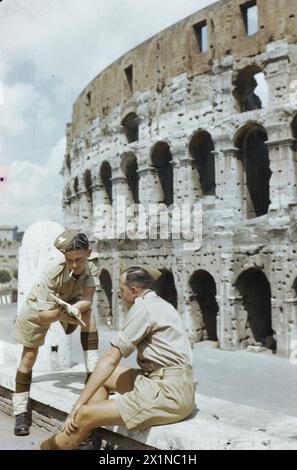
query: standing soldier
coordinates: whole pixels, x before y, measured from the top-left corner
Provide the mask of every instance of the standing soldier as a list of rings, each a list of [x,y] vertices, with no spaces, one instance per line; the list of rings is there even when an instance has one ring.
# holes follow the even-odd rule
[[[31,422],[30,415],[28,411],[29,395],[32,378],[32,370],[38,354],[39,347],[44,344],[47,331],[53,322],[59,321],[67,335],[73,332],[83,319],[85,326],[81,326],[81,341],[87,374],[86,382],[93,371],[98,359],[98,335],[95,322],[91,309],[92,301],[98,276],[98,269],[95,257],[90,257],[91,253],[89,246],[89,241],[85,234],[72,230],[66,230],[55,239],[54,246],[66,256],[64,261],[57,261],[49,263],[44,269],[39,282],[35,283],[29,292],[15,324],[14,333],[15,340],[23,345],[23,351],[21,361],[17,370],[16,377],[15,393],[13,397],[14,414],[16,418],[14,433],[19,436],[28,435]],[[53,298],[52,294],[71,305],[76,317],[69,315],[61,305]]]

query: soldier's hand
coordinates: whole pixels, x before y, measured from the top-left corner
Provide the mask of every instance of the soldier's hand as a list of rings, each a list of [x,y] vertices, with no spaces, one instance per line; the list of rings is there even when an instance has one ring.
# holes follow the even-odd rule
[[[68,314],[66,314],[65,318],[67,322],[67,323],[75,325],[79,325],[80,323],[77,319],[72,316]]]
[[[76,422],[75,421],[77,414],[81,406],[75,405],[68,416],[64,423],[63,428],[62,426],[62,431],[65,430],[66,434],[70,435],[71,433],[75,432],[78,428],[78,426]]]
[[[57,319],[59,319],[65,316],[67,313],[63,306],[61,306],[59,305],[57,309],[58,311],[57,315]]]

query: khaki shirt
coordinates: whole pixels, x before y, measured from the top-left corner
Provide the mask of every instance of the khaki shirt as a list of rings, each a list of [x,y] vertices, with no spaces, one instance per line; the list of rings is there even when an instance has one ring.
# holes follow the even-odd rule
[[[29,292],[21,310],[20,315],[27,314],[31,311],[41,311],[55,309],[57,305],[54,299],[50,296],[50,292],[59,297],[63,300],[72,303],[80,299],[78,299],[84,289],[90,287],[94,287],[99,283],[98,276],[97,258],[90,257],[86,268],[77,280],[76,280],[69,276],[70,271],[65,261],[48,263],[45,267],[39,281],[35,283]]]
[[[192,353],[190,343],[183,328],[180,316],[174,307],[160,297],[154,292],[149,292],[142,297],[136,298],[135,303],[128,312],[128,317],[123,329],[111,342],[112,346],[117,347],[120,351],[123,357],[127,357],[137,348],[137,363],[144,372],[151,372],[160,368],[179,365],[192,365]]]

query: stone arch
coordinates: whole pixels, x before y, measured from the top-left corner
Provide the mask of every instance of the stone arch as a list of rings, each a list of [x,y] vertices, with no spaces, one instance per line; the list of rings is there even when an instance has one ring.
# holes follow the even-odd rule
[[[172,156],[169,144],[163,141],[160,141],[155,144],[152,149],[151,156],[151,160],[152,166],[156,169],[158,176],[163,192],[163,201],[158,201],[163,203],[167,206],[173,205],[173,177]]]
[[[218,341],[217,332],[217,316],[219,309],[216,298],[217,289],[216,288],[216,283],[212,275],[207,270],[196,270],[190,278],[189,283],[192,293],[190,300],[196,302],[196,304],[199,308],[202,316],[202,329],[204,329],[206,334],[202,334],[201,339],[208,339],[212,341]]]
[[[104,161],[101,165],[100,170],[100,178],[103,185],[105,191],[106,197],[109,203],[112,204],[112,171],[111,166],[108,161]]]
[[[252,64],[239,71],[234,81],[234,89],[233,94],[237,102],[241,112],[251,111],[253,110],[260,109],[265,105],[268,100],[268,86],[265,80],[264,70],[258,65]]]
[[[129,152],[124,154],[121,165],[121,168],[126,178],[129,189],[133,197],[133,201],[136,203],[139,203],[139,179],[137,159],[133,152]]]
[[[269,185],[271,176],[270,164],[268,148],[266,144],[268,138],[265,128],[258,123],[250,122],[239,130],[235,139],[235,145],[239,150],[239,157],[242,163],[246,175],[247,203],[247,214],[248,218],[258,217],[268,213],[270,202],[270,189]]]
[[[260,342],[266,347],[275,351],[276,349],[276,342],[273,336],[271,310],[271,289],[270,284],[264,272],[258,268],[249,268],[241,273],[234,284],[242,299],[242,303],[244,308],[247,313],[247,321],[252,332],[256,342]]]
[[[171,270],[161,268],[160,270],[162,273],[157,282],[157,294],[165,300],[170,303],[177,309],[178,305],[178,299],[177,292],[174,279],[174,276]]]
[[[201,190],[203,195],[215,195],[215,172],[214,145],[213,141],[210,134],[207,131],[202,130],[195,132],[190,141],[189,148],[189,152],[192,158],[200,179]]]
[[[136,113],[134,112],[129,112],[123,119],[121,124],[122,124],[128,143],[132,143],[139,140],[139,128],[138,117]]]
[[[98,290],[98,300],[99,318],[101,324],[105,324],[112,325],[113,321],[112,302],[112,297],[113,293],[112,286],[112,280],[109,271],[103,268],[100,273],[99,278],[100,286]]]

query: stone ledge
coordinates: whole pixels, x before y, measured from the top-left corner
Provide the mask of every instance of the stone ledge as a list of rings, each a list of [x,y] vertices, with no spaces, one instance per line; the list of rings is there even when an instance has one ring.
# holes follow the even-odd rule
[[[198,407],[193,416],[182,422],[174,424],[150,428],[144,432],[130,433],[125,428],[116,426],[101,428],[97,431],[98,436],[113,443],[120,442],[116,447],[120,450],[124,444],[129,448],[149,448],[187,450],[252,449],[297,450],[297,418],[256,408],[197,394],[196,399]],[[82,388],[85,375],[83,371],[83,364],[64,371],[49,373],[34,373],[31,395],[34,404],[43,407],[47,407],[48,414],[60,413],[62,419],[70,411]],[[0,345],[7,352],[2,356],[7,359],[1,368],[0,377],[0,385],[8,392],[14,389],[14,380],[16,365],[14,358],[15,346],[7,343]],[[49,416],[57,420],[57,415]],[[6,402],[6,410],[10,403]],[[43,421],[39,417],[39,422]]]

